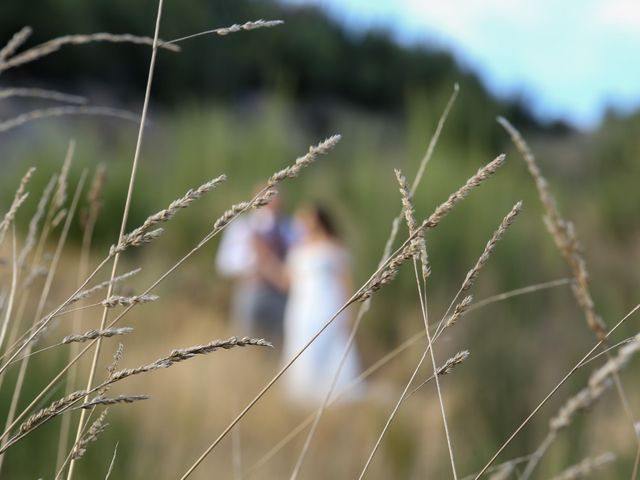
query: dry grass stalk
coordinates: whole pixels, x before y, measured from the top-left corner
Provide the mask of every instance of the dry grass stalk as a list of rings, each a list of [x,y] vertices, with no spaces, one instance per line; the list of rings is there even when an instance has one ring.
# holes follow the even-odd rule
[[[112,328],[101,330],[89,330],[83,334],[77,335],[69,335],[64,337],[62,341],[63,344],[67,344],[76,342],[80,343],[95,339],[99,337],[111,337],[115,336],[124,335],[132,332],[134,328],[128,327],[121,327],[119,328]]]
[[[70,167],[75,153],[76,142],[72,138],[69,142],[62,167],[57,179],[57,187],[52,200],[52,207],[54,211],[59,211],[64,205],[67,199],[68,176]]]
[[[366,295],[358,310],[355,320],[352,324],[350,335],[337,368],[333,376],[330,387],[327,391],[321,406],[316,412],[312,426],[309,431],[295,469],[298,470],[308,449],[310,442],[316,431],[322,415],[329,403],[342,368],[350,351],[363,318],[370,308],[370,295]],[[455,83],[453,93],[449,99],[443,112],[439,119],[437,127],[421,160],[412,187],[408,192],[410,197],[417,188],[432,155],[445,122],[460,89]],[[382,268],[391,254],[393,245],[397,236],[403,213],[402,208],[400,212],[391,223],[391,229],[384,247],[383,253],[378,263],[378,269]],[[426,277],[428,270],[422,275]],[[277,450],[275,446],[270,452]],[[283,441],[279,445],[287,443]],[[290,434],[287,438],[292,438]],[[424,265],[428,264],[425,260]],[[426,248],[424,252],[426,256]]]
[[[66,239],[83,189],[86,176],[86,170],[81,175],[75,190],[66,221],[58,239],[57,245],[51,260],[51,265],[36,308],[36,312],[32,323],[36,324],[44,309],[51,288]],[[33,346],[33,342],[46,325],[42,325],[29,336],[0,369],[0,373],[5,371],[8,366],[15,360],[22,351],[26,352],[20,360],[20,368],[15,383],[11,402],[6,419],[6,425],[9,426],[13,422],[18,404],[19,399],[26,376],[26,373],[30,358],[30,354]],[[9,447],[2,440],[2,451]],[[0,458],[0,466],[4,457],[3,454]],[[43,244],[45,236],[43,235],[41,239]],[[37,259],[40,253],[36,253]],[[47,230],[43,228],[43,233]]]
[[[235,218],[242,213],[250,209],[260,208],[268,204],[277,193],[277,191],[273,189],[267,189],[266,191],[260,194],[250,201],[246,202],[241,202],[233,205],[227,210],[214,222],[213,229],[214,232],[220,231],[223,228]]]
[[[143,224],[124,236],[120,241],[116,248],[123,250],[129,245],[133,245],[136,239],[140,237],[152,227],[170,220],[174,217],[178,210],[187,208],[195,201],[218,186],[227,179],[226,175],[221,175],[203,184],[197,188],[188,190],[182,197],[171,202],[168,207],[148,217]]]
[[[174,44],[189,39],[210,34],[216,34],[220,36],[225,36],[229,34],[244,31],[255,30],[253,29],[274,27],[285,23],[281,20],[276,20],[266,21],[261,19],[256,21],[250,21],[243,24],[235,24],[228,27],[219,28],[205,31],[178,38],[167,42],[160,42],[160,45],[167,45]]]
[[[468,358],[469,354],[469,350],[465,350],[459,352],[445,362],[445,364],[437,370],[437,376],[443,376],[449,374],[454,367],[460,364]]]
[[[25,192],[26,186],[35,171],[35,167],[30,167],[22,178],[14,196],[14,198],[9,209],[3,218],[2,222],[0,222],[0,246],[2,245],[5,234],[9,226],[13,221],[18,210],[30,193]]]
[[[417,228],[417,223],[415,219],[415,210],[412,201],[413,197],[409,188],[406,178],[399,169],[394,169],[394,172],[399,185],[399,189],[401,196],[402,209],[410,234],[414,233]]]
[[[75,444],[70,455],[71,459],[76,460],[80,459],[86,451],[88,444],[96,440],[100,433],[101,433],[107,428],[108,424],[104,423],[108,411],[106,408],[94,423],[90,427],[86,435],[82,436]]]
[[[114,354],[112,362],[107,368],[107,370],[109,374],[109,378],[111,377],[116,370],[117,367],[122,358],[124,350],[124,344],[120,343]]]
[[[416,231],[418,227],[415,218],[415,211],[412,200],[412,194],[406,179],[400,170],[396,169],[395,172],[398,183],[401,196],[402,210],[403,210],[410,235],[413,235]],[[425,280],[429,276],[430,272],[426,247],[424,236],[418,235],[415,240],[415,248],[419,255],[422,267],[422,275]]]
[[[51,223],[51,228],[54,229],[58,227],[62,222],[65,218],[67,214],[68,213],[66,209],[61,209],[52,220]]]
[[[142,37],[128,34],[96,33],[88,35],[67,35],[56,38],[31,48],[19,54],[13,56],[0,62],[0,72],[31,62],[55,52],[64,46],[69,45],[79,45],[97,42],[120,43],[128,43],[153,46],[153,39],[148,37]],[[174,52],[180,52],[180,47],[162,42],[158,42],[158,47]]]
[[[531,175],[535,181],[539,196],[546,212],[544,222],[558,248],[568,264],[575,278],[575,282],[572,286],[574,295],[578,304],[584,313],[587,324],[599,340],[607,338],[607,327],[602,318],[597,314],[589,286],[589,277],[582,248],[577,238],[573,224],[563,219],[560,214],[553,196],[550,192],[548,185],[539,168],[531,151],[521,135],[506,119],[499,117],[498,121],[509,134],[513,142],[523,157]],[[619,376],[614,372],[613,379],[619,398],[632,427],[637,446],[636,457],[632,475],[636,476],[640,467],[640,437],[633,428],[637,420],[635,415],[631,408],[629,400]],[[606,357],[610,358],[609,352]]]
[[[425,260],[422,264],[423,280],[429,275],[425,244],[419,239],[424,237],[424,231],[428,228],[435,227],[444,216],[462,199],[474,188],[479,185],[496,171],[504,162],[504,155],[501,155],[484,167],[478,170],[477,174],[472,177],[456,192],[450,196],[446,202],[438,207],[429,219],[424,221],[418,228],[412,220],[413,212],[409,191],[406,185],[406,181],[399,171],[395,173],[400,184],[400,190],[403,200],[403,211],[410,229],[414,225],[414,230],[403,246],[398,249],[397,253],[388,260],[383,261],[365,285],[352,297],[352,301],[367,302],[373,293],[392,281],[397,274],[401,265],[411,258],[417,271],[415,257],[419,254]],[[435,377],[445,428],[454,477],[456,477],[455,466],[437,374]],[[399,406],[399,402],[387,422],[359,477],[363,477],[375,453],[387,428]],[[403,393],[401,399],[406,393],[417,373],[428,352],[430,352],[434,370],[436,371],[435,359],[431,347],[431,339],[429,345],[421,359]],[[310,439],[319,420],[318,415],[304,446],[293,473],[292,478],[296,476]],[[225,431],[218,440],[211,445],[182,478],[187,478],[227,431]],[[360,313],[353,329],[346,348],[347,353],[353,340],[360,317]],[[429,328],[426,313],[426,309],[420,294],[427,337]],[[323,402],[327,402],[333,386]],[[260,393],[253,402],[260,398]],[[395,226],[392,227],[392,235]],[[274,381],[279,377],[275,376]],[[362,312],[366,311],[367,306]]]
[[[590,408],[613,384],[612,378],[626,366],[633,355],[640,350],[640,333],[632,341],[622,346],[619,350],[617,356],[611,358],[602,366],[593,372],[589,378],[588,385],[567,401],[550,421],[549,426],[549,433],[527,464],[522,476],[522,480],[528,479],[560,431],[568,427],[578,414]]]
[[[17,49],[26,42],[26,41],[31,35],[33,31],[31,27],[25,26],[19,31],[15,33],[7,43],[0,51],[0,63],[4,62],[7,58],[14,54]]]
[[[414,243],[409,242],[396,254],[388,260],[386,266],[373,276],[366,286],[361,291],[355,299],[361,302],[370,298],[378,290],[392,282],[397,275],[400,268],[403,264],[412,259],[417,253]]]
[[[158,0],[158,5],[153,38],[151,42],[152,47],[142,109],[139,119],[136,144],[132,160],[128,186],[119,231],[117,245],[121,243],[125,235],[132,201],[135,182],[137,174],[149,106],[158,50],[159,33],[163,7],[163,0]],[[102,338],[98,338],[90,344],[96,343],[87,381],[87,389],[91,389],[93,384],[102,345]],[[121,252],[116,250],[111,247],[109,258],[113,258],[110,281],[116,276]],[[80,415],[76,432],[75,442],[79,441],[85,422],[86,411],[83,410]],[[99,329],[104,329],[112,326],[107,327],[108,308],[103,308]],[[67,480],[72,480],[76,461],[72,459],[69,466]],[[108,285],[106,295],[108,299],[112,294],[112,285]],[[151,235],[153,232],[143,234],[145,236]],[[81,351],[76,358],[82,355]]]
[[[273,348],[272,344],[263,339],[258,339],[246,337],[240,339],[232,337],[227,340],[216,340],[204,345],[196,345],[188,348],[174,350],[168,356],[157,360],[153,363],[134,368],[111,372],[107,379],[99,385],[89,390],[79,390],[54,402],[48,407],[30,416],[26,421],[21,424],[19,434],[0,450],[0,454],[14,444],[39,425],[64,412],[80,400],[94,392],[105,392],[107,387],[117,382],[135,375],[169,367],[198,355],[208,354],[220,349],[228,349],[247,346],[264,346]],[[122,350],[119,348],[120,355]]]
[[[89,393],[85,390],[78,390],[60,399],[55,401],[48,407],[43,409],[32,415],[22,423],[19,429],[20,434],[25,434],[33,429],[45,421],[61,413],[68,407],[87,395]]]
[[[507,230],[521,210],[522,206],[522,201],[516,203],[509,213],[504,217],[498,229],[494,233],[486,245],[484,250],[473,268],[468,272],[461,288],[462,293],[463,292],[471,288],[481,270],[488,260],[492,252]]]
[[[510,462],[504,464],[499,468],[490,476],[489,480],[508,480],[512,475],[515,471],[517,464]]]
[[[114,451],[108,470],[105,476],[104,480],[108,480],[112,473],[117,455],[118,447],[118,443],[116,443],[116,445],[114,449]]]
[[[439,404],[451,466],[454,480],[458,479],[454,455],[453,446],[447,420],[445,407],[439,380],[438,368],[436,364],[434,346],[430,330],[427,301],[427,292],[426,277],[423,273],[422,283],[418,273],[417,262],[415,257],[413,261],[417,289],[427,340],[427,350],[430,356]],[[417,372],[425,358],[424,355],[418,363],[414,372]],[[413,379],[407,384],[404,393],[413,381]],[[424,272],[427,266],[423,264],[422,267]]]
[[[462,301],[457,304],[453,312],[447,320],[445,324],[444,328],[448,328],[454,325],[468,310],[473,300],[473,296],[470,295],[465,297]]]
[[[467,196],[470,192],[481,184],[496,172],[500,167],[504,165],[506,158],[505,154],[501,154],[491,162],[485,166],[479,169],[477,173],[473,176],[459,189],[450,196],[447,201],[440,205],[428,219],[424,221],[420,228],[433,228],[451,211],[456,204]]]
[[[118,306],[127,306],[146,303],[156,301],[159,297],[155,295],[151,294],[141,294],[143,295],[138,295],[127,297],[117,295],[113,295],[106,299],[99,303],[106,308],[112,308]]]
[[[267,187],[270,188],[274,187],[279,183],[286,178],[293,178],[297,177],[302,169],[308,166],[316,160],[318,156],[325,155],[334,148],[341,139],[341,135],[337,134],[330,137],[318,144],[310,147],[307,154],[297,159],[294,164],[275,173],[271,176],[267,182]]]
[[[636,334],[634,339],[628,342],[620,348],[616,357],[611,358],[590,377],[588,386],[593,387],[603,382],[606,377],[613,376],[624,368],[628,363],[634,354],[640,351],[640,334]]]
[[[578,464],[571,467],[552,479],[553,480],[576,480],[585,478],[604,466],[609,463],[615,460],[615,454],[608,452],[595,457],[588,457]]]
[[[31,288],[34,282],[40,278],[45,277],[48,271],[48,269],[45,265],[35,266],[35,267],[31,268],[28,274],[23,283],[23,288],[27,289]]]
[[[128,238],[126,243],[124,242],[117,245],[113,245],[110,247],[109,254],[110,256],[114,256],[124,251],[130,247],[138,247],[152,242],[159,238],[164,232],[164,228],[158,228],[149,232],[145,232],[136,237]]]
[[[443,218],[453,209],[456,204],[467,196],[470,191],[477,187],[497,171],[505,162],[505,156],[500,154],[497,158],[482,168],[461,187],[455,192],[449,196],[447,200],[436,208],[429,218],[425,220],[419,225],[406,243],[395,256],[386,262],[386,266],[370,280],[368,284],[362,291],[357,298],[358,301],[366,301],[373,293],[392,281],[395,277],[401,265],[408,260],[413,258],[416,253],[416,247],[415,240],[420,236],[424,235],[424,230],[436,227]]]
[[[220,349],[229,349],[237,347],[252,346],[264,346],[273,348],[273,345],[266,340],[246,337],[239,339],[236,337],[232,337],[227,340],[216,340],[205,345],[198,345],[183,349],[173,350],[169,356],[159,359],[152,363],[134,368],[126,369],[115,372],[109,377],[109,383],[113,383],[128,377],[155,370],[169,367],[175,364],[186,360],[198,355],[202,355],[210,353]]]
[[[499,117],[498,122],[508,133],[527,164],[528,169],[535,182],[541,202],[545,210],[546,214],[544,218],[546,226],[561,253],[570,267],[577,282],[573,289],[577,302],[584,312],[588,324],[600,340],[606,332],[606,326],[604,322],[595,310],[588,283],[589,277],[581,246],[577,238],[572,223],[563,219],[557,207],[555,199],[551,193],[548,184],[536,162],[534,155],[521,135],[506,119]]]
[[[442,366],[437,369],[437,373],[438,377],[443,376],[448,374],[458,365],[464,362],[468,358],[469,354],[469,350],[464,350],[457,353],[452,357],[447,360]],[[405,400],[414,394],[420,389],[436,377],[432,374],[431,376],[421,383],[405,396],[404,400]]]
[[[502,445],[498,449],[485,465],[474,478],[477,480],[483,475],[496,459],[519,433],[524,428],[546,403],[558,390],[583,364],[596,350],[602,346],[609,336],[615,332],[621,325],[640,309],[640,303],[632,309],[607,332],[604,338],[599,340],[581,359],[560,381],[543,399],[531,412]]]
[[[423,339],[426,335],[425,330],[421,329],[369,367],[335,396],[331,397],[329,402],[324,407],[332,404],[353,387],[361,383],[408,349]],[[301,422],[266,453],[251,467],[247,470],[245,477],[259,470],[312,422],[317,414],[323,407],[320,407],[315,413],[310,415]],[[536,284],[495,295],[471,305],[468,310],[473,310],[484,307],[490,304],[508,299],[514,296],[529,294],[547,288],[552,288],[570,283],[566,278],[540,284]],[[521,463],[528,460],[530,456],[525,456],[509,462]],[[491,467],[487,471],[493,471],[505,465],[501,464],[495,467]],[[475,474],[464,477],[464,480],[474,479]]]
[[[30,221],[27,236],[23,247],[18,258],[18,265],[23,266],[26,259],[36,244],[36,237],[38,233],[39,225],[45,213],[46,206],[48,205],[57,177],[56,175],[53,175],[47,184],[39,200],[36,211]]]
[[[103,192],[106,181],[107,170],[105,163],[100,163],[97,167],[93,178],[92,183],[87,195],[88,209],[81,219],[84,228],[87,228],[88,223],[96,221],[102,207],[102,200]],[[91,225],[91,235],[93,232],[93,225]]]
[[[106,288],[110,285],[114,285],[127,279],[137,274],[141,271],[141,268],[137,268],[124,274],[114,277],[114,279],[105,281],[88,289],[82,291],[75,295],[69,300],[68,304],[74,303],[78,301],[86,298],[97,292]]]
[[[113,397],[107,397],[99,396],[88,402],[78,408],[85,409],[89,409],[99,405],[112,405],[124,403],[132,403],[145,400],[152,398],[147,395],[120,395]]]
[[[4,88],[0,90],[0,100],[13,97],[21,97],[42,99],[74,104],[83,105],[87,103],[87,99],[84,97],[46,89],[34,88]]]
[[[124,110],[101,106],[64,106],[60,107],[55,107],[44,109],[39,109],[24,113],[10,119],[0,122],[0,134],[33,121],[45,118],[54,117],[76,115],[105,116],[134,122],[138,122],[138,116],[131,112]]]

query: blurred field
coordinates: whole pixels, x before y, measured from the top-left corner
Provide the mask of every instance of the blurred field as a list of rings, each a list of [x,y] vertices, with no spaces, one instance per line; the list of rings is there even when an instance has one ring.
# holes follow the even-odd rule
[[[125,287],[136,293],[145,289],[209,231],[215,219],[233,203],[249,197],[255,185],[333,132],[344,135],[337,149],[281,189],[287,211],[319,199],[335,212],[347,245],[354,253],[355,285],[361,285],[376,268],[393,218],[401,209],[393,168],[413,177],[453,85],[441,85],[435,90],[410,89],[394,113],[367,110],[339,100],[318,108],[298,100],[286,88],[230,101],[187,102],[152,108],[128,225],[134,227],[189,189],[225,172],[229,181],[171,221],[164,236],[154,244],[125,254],[121,271],[140,266],[143,272]],[[500,108],[474,108],[474,94],[462,81],[460,93],[414,201],[421,220],[480,167],[504,151],[507,165],[465,200],[426,237],[432,273],[428,283],[430,316],[438,321],[495,228],[516,201],[524,200],[524,211],[496,249],[472,291],[476,300],[529,285],[572,276],[542,223],[543,210],[522,160],[494,119]],[[434,346],[439,364],[463,348],[472,352],[468,360],[441,380],[460,477],[478,470],[526,416],[595,342],[567,285],[499,302],[471,312]],[[78,462],[78,478],[103,478],[118,444],[113,478],[174,478],[181,475],[277,370],[281,361],[277,351],[245,348],[218,352],[168,369],[134,377],[114,387],[113,393],[146,393],[153,398],[133,405],[110,407],[108,429]],[[637,161],[639,114],[625,118],[609,117],[597,132],[583,133],[538,128],[524,130],[566,218],[573,220],[587,259],[596,309],[610,327],[637,304],[640,256],[640,205],[635,194],[640,165]],[[60,169],[70,137],[77,143],[69,185],[102,162],[108,173],[103,209],[96,228],[92,262],[97,263],[117,237],[136,138],[136,125],[112,119],[65,118],[33,122],[0,137],[0,212],[10,204],[18,181],[30,165],[38,168],[16,221],[18,244],[22,243],[40,194],[50,175]],[[246,332],[231,331],[228,320],[229,286],[214,273],[215,240],[157,289],[160,301],[138,307],[122,322],[136,331],[120,340],[126,346],[121,366],[130,367],[156,360],[174,349]],[[420,343],[371,376],[365,403],[331,408],[322,421],[302,471],[302,478],[356,478],[423,349]],[[403,404],[366,478],[449,478],[450,467],[435,387],[429,383]],[[613,390],[559,436],[533,477],[547,478],[587,456],[613,450],[619,458],[599,478],[627,478],[636,452],[633,434]],[[267,395],[196,472],[194,478],[239,478],[310,412],[292,408],[277,389]],[[407,264],[393,284],[376,294],[357,340],[366,368],[423,327],[412,269]],[[7,453],[2,478],[53,478],[59,422],[56,418]],[[497,461],[531,453],[545,437],[549,420],[563,403],[585,385],[591,370],[604,362],[602,358],[572,376]],[[75,289],[81,233],[76,220],[48,302],[51,309]],[[24,406],[67,360],[65,346],[34,357],[21,402]],[[283,478],[289,476],[305,437],[301,435],[254,474],[253,478]],[[633,412],[640,411],[637,359],[622,374]],[[41,345],[47,345],[72,332],[64,316],[49,329]],[[0,394],[0,411],[7,411],[16,371],[10,370]],[[638,318],[633,318],[614,335],[612,344],[638,332]],[[108,364],[119,340],[106,339],[100,370]],[[101,308],[86,314],[87,329],[96,327]],[[11,274],[8,261],[0,264],[0,278],[5,285]],[[25,104],[11,101],[6,111],[19,111]],[[7,238],[0,259],[11,259]],[[42,406],[64,394],[59,387]],[[425,367],[418,378],[426,379],[432,371]],[[140,104],[132,101],[128,107],[137,113]]]

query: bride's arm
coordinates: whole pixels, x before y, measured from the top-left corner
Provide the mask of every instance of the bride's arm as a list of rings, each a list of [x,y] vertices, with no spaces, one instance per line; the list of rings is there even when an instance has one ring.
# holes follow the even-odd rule
[[[257,269],[258,273],[264,280],[275,288],[285,293],[289,290],[290,284],[290,277],[286,262],[280,259],[273,251],[258,243],[256,246],[257,258]]]

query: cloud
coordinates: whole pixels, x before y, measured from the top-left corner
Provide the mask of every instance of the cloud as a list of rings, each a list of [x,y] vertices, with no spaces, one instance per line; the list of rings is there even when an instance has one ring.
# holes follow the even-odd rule
[[[550,120],[562,118],[582,127],[594,127],[608,105],[627,110],[640,107],[640,63],[635,60],[640,49],[640,0],[628,0],[482,0],[288,0],[297,3],[317,3],[354,28],[380,26],[391,29],[402,42],[428,42],[451,50],[461,63],[476,71],[495,94],[501,96],[520,94],[531,100],[532,109],[542,118]]]

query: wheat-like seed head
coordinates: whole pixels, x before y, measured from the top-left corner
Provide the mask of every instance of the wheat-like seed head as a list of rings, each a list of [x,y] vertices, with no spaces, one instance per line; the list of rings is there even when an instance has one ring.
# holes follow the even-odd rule
[[[89,330],[83,334],[77,335],[69,335],[64,337],[62,341],[63,344],[74,343],[81,343],[101,337],[111,337],[115,336],[124,335],[132,332],[134,328],[128,327],[120,327],[118,328],[109,328],[102,330]]]
[[[77,460],[81,458],[86,451],[88,444],[96,440],[100,433],[101,433],[107,428],[108,424],[104,422],[108,411],[106,408],[91,426],[85,436],[82,436],[74,446],[70,455],[71,459]]]
[[[7,58],[14,54],[17,49],[26,42],[26,41],[31,35],[33,31],[31,27],[25,25],[20,31],[16,32],[3,48],[0,51],[0,63],[4,62]]]
[[[481,255],[472,269],[468,272],[460,291],[465,291],[471,288],[477,278],[480,271],[487,262],[490,256],[497,244],[502,238],[507,230],[511,225],[521,210],[522,206],[522,201],[516,203],[509,213],[504,217],[500,225],[486,245]]]
[[[118,306],[128,306],[146,303],[156,301],[159,297],[155,295],[151,294],[145,294],[141,295],[136,295],[128,297],[121,296],[117,295],[113,295],[99,303],[106,308],[112,308]]]

